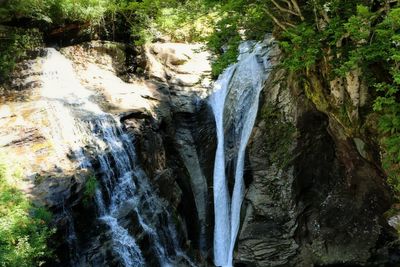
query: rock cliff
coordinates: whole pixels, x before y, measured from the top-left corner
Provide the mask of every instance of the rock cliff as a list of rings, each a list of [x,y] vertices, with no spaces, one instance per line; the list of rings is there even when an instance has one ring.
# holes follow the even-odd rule
[[[116,116],[135,141],[140,162],[159,195],[170,207],[179,231],[179,241],[185,249],[193,249],[199,261],[205,261],[208,255],[209,239],[211,229],[208,190],[211,171],[203,166],[213,167],[208,154],[214,149],[213,120],[203,99],[208,94],[210,67],[207,52],[202,52],[200,45],[157,43],[145,48],[134,64],[138,64],[143,68],[140,75],[129,74],[124,44],[94,41],[89,43],[63,48],[59,51],[72,62],[76,77],[81,85],[92,93],[91,99],[105,111]],[[63,123],[56,120],[52,113],[57,112],[42,94],[43,58],[47,53],[43,49],[34,59],[22,62],[2,94],[0,141],[2,153],[10,155],[9,160],[22,168],[25,179],[20,187],[36,202],[46,206],[55,214],[54,221],[57,231],[52,241],[57,257],[50,265],[58,263],[64,266],[86,264],[109,264],[113,262],[109,249],[110,243],[104,242],[106,233],[96,221],[96,208],[92,198],[88,200],[85,191],[87,180],[98,173],[99,163],[92,162],[92,167],[82,173],[74,156],[74,143],[58,144],[68,134],[74,135],[71,129],[58,130],[58,125]],[[50,88],[54,90],[65,90],[62,88]],[[90,155],[90,148],[85,148]],[[95,154],[90,161],[95,161]],[[93,240],[95,234],[100,236]]]
[[[345,81],[330,84],[329,98],[320,92],[326,89],[314,80],[305,83],[296,76],[281,69],[274,69],[268,79],[263,90],[258,118],[247,151],[245,170],[246,195],[242,211],[242,220],[235,256],[235,266],[261,267],[269,266],[377,266],[397,263],[395,236],[382,214],[391,206],[391,194],[379,161],[379,149],[372,134],[358,130],[359,110],[368,98],[356,73],[350,74]],[[144,47],[132,62],[125,54],[126,46],[116,43],[95,41],[60,49],[61,53],[72,61],[76,76],[82,86],[93,93],[92,100],[122,123],[122,127],[133,137],[140,163],[163,202],[167,203],[178,229],[179,243],[202,266],[207,266],[212,260],[213,209],[212,176],[216,145],[215,122],[206,100],[211,88],[209,56],[200,45],[157,43]],[[1,90],[0,124],[0,152],[8,155],[9,160],[19,164],[25,177],[19,186],[36,202],[46,206],[55,214],[54,221],[57,231],[52,241],[57,257],[49,266],[83,265],[89,263],[108,266],[117,264],[109,253],[110,243],[104,242],[105,230],[96,222],[95,205],[85,194],[86,183],[91,176],[98,174],[98,164],[83,172],[79,169],[73,151],[73,144],[58,144],[58,136],[66,133],[55,131],[54,111],[40,94],[43,56],[47,53],[40,50],[33,59],[23,62],[13,75],[13,82]],[[353,101],[345,122],[335,108],[347,99]],[[139,237],[141,244],[149,246],[145,236],[136,230],[131,218],[123,222]],[[273,65],[279,62],[280,51],[271,43],[270,59]],[[128,71],[133,64],[137,73]],[[149,248],[145,256],[152,257]],[[94,238],[94,233],[102,233]]]

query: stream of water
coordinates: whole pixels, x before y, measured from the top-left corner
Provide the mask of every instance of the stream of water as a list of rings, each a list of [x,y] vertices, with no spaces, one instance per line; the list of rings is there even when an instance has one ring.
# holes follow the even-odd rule
[[[238,62],[227,69],[219,78],[214,87],[214,92],[210,97],[209,102],[213,110],[216,124],[218,144],[215,157],[213,186],[214,198],[215,221],[214,232],[214,262],[215,266],[231,267],[233,263],[233,254],[240,224],[240,212],[244,194],[244,183],[243,179],[246,147],[250,137],[256,117],[258,109],[259,95],[263,87],[264,82],[268,77],[269,72],[268,49],[264,43],[245,42],[240,45]],[[233,122],[235,146],[236,146],[234,177],[234,183],[232,195],[229,193],[228,182],[229,177],[226,174],[226,137],[227,121]],[[226,121],[227,109],[229,109],[229,115],[233,117]]]

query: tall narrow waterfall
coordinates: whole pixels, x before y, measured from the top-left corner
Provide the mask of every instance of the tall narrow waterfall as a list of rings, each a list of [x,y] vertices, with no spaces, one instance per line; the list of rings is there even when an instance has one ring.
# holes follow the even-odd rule
[[[158,198],[138,162],[133,144],[133,137],[125,133],[117,118],[105,112],[94,102],[96,92],[84,88],[77,79],[70,61],[54,49],[49,49],[43,65],[44,71],[41,99],[46,102],[52,121],[50,127],[57,150],[61,153],[72,154],[81,169],[92,167],[94,162],[99,165],[98,186],[95,197],[98,211],[98,220],[107,230],[105,243],[111,243],[111,250],[118,262],[109,263],[98,263],[102,266],[114,265],[131,267],[148,265],[142,249],[132,231],[132,227],[139,229],[142,237],[146,236],[146,250],[151,250],[155,261],[160,266],[178,266],[177,261],[184,262],[183,267],[193,265],[182,252],[177,241],[175,229],[165,203]],[[86,259],[78,264],[74,263],[71,265],[96,265],[96,263],[85,264]]]
[[[215,215],[214,238],[214,262],[216,266],[232,267],[233,253],[240,222],[240,211],[244,195],[244,183],[243,178],[246,147],[257,115],[259,94],[269,73],[268,50],[264,43],[244,42],[239,47],[240,54],[237,63],[226,70],[219,78],[214,87],[214,92],[210,97],[210,101],[215,117],[218,143],[216,152],[214,170],[214,205]],[[232,195],[230,197],[228,186],[228,178],[226,174],[226,150],[227,124],[234,129],[233,136],[235,153],[234,184]]]

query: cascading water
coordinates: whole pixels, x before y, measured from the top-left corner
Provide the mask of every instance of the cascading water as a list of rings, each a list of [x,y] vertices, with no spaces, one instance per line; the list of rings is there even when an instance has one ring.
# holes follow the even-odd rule
[[[224,105],[229,83],[236,67],[233,66],[228,68],[216,83],[215,86],[215,91],[210,98],[210,103],[213,109],[215,118],[218,143],[216,152],[214,168],[213,195],[214,194],[215,225],[214,236],[214,262],[216,266],[224,266],[227,262],[227,256],[229,248],[230,230],[229,197],[227,182],[225,175],[225,164],[224,141],[223,115]]]
[[[41,99],[46,102],[51,120],[50,131],[54,141],[54,145],[60,153],[72,154],[80,169],[92,168],[93,156],[100,167],[101,180],[95,194],[99,221],[106,225],[108,232],[107,236],[112,245],[112,252],[118,260],[119,266],[146,266],[147,262],[142,250],[135,237],[130,231],[125,217],[134,217],[137,225],[141,231],[142,235],[146,235],[159,266],[178,266],[178,261],[185,261],[184,266],[195,266],[182,251],[177,240],[177,234],[166,205],[154,192],[144,172],[138,163],[133,144],[133,138],[124,132],[118,120],[112,115],[105,112],[93,101],[95,93],[83,87],[76,78],[71,62],[54,49],[48,49],[48,53],[43,65],[44,74],[42,82]],[[77,263],[75,259],[70,265],[81,266],[83,262]],[[87,156],[91,153],[92,157]]]
[[[240,220],[240,211],[244,195],[244,183],[243,178],[245,155],[246,148],[257,115],[259,94],[263,87],[264,82],[267,78],[269,72],[268,49],[265,43],[244,42],[240,45],[239,50],[240,54],[237,63],[228,68],[219,78],[214,87],[214,92],[210,97],[209,101],[214,113],[216,123],[218,144],[216,152],[214,170],[214,207],[215,215],[214,238],[214,262],[216,266],[231,267],[233,260],[233,253],[239,228]],[[229,121],[234,130],[234,145],[238,147],[235,150],[234,184],[232,197],[230,197],[226,172],[226,124]],[[227,120],[225,116],[231,116]],[[228,108],[230,112],[226,114]]]

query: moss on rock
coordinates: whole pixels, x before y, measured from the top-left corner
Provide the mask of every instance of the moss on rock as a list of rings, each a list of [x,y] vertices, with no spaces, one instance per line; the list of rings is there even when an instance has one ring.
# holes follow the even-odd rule
[[[291,150],[293,143],[294,138],[296,135],[296,129],[293,123],[286,121],[284,115],[281,110],[278,109],[271,105],[264,105],[261,115],[263,120],[265,121],[265,126],[268,139],[266,143],[267,150],[269,151],[269,160],[271,164],[275,164],[279,169],[283,169],[289,164],[292,159]]]

